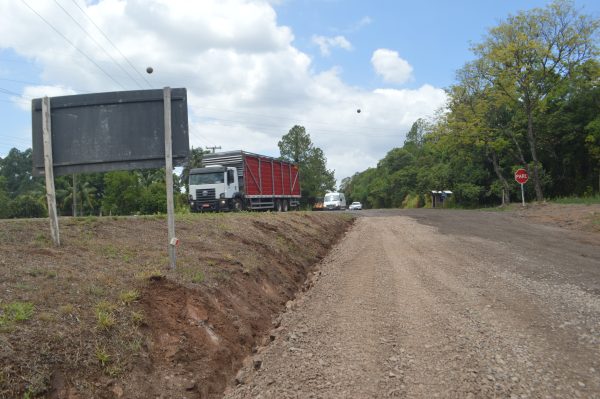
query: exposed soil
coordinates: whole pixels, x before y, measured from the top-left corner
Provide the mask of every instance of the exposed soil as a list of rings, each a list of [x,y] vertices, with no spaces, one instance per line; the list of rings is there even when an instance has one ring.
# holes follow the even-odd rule
[[[525,217],[537,223],[552,225],[565,228],[571,230],[589,232],[600,232],[600,204],[573,204],[565,205],[549,203],[544,203],[540,204],[529,204],[524,208],[517,206],[512,206],[516,214],[522,217]]]
[[[258,350],[239,373],[227,393],[226,398],[448,398],[500,398],[600,397],[600,246],[595,244],[599,234],[534,223],[532,219],[542,217],[545,223],[560,222],[572,211],[556,212],[548,207],[531,212],[485,212],[438,210],[387,210],[363,212],[350,232],[321,263],[313,288],[293,303],[272,332],[273,343]]]
[[[181,216],[176,225],[182,245],[178,250],[178,269],[167,269],[165,217],[61,219],[62,248],[51,247],[46,220],[0,221],[0,398],[33,397],[68,398],[213,398],[239,398],[528,397],[600,397],[600,205],[543,205],[513,206],[507,211],[395,210],[272,214],[268,213]],[[19,321],[12,317],[13,305],[33,304],[33,313]],[[352,223],[351,216],[360,216],[344,238],[330,250]]]
[[[182,243],[178,251],[178,268],[169,271],[166,253],[166,221],[164,217],[113,218],[65,218],[60,220],[62,247],[54,248],[50,242],[47,220],[0,220],[0,397],[99,398],[202,398],[221,397],[225,386],[241,366],[243,360],[269,331],[273,319],[302,288],[312,268],[349,227],[352,219],[345,214],[317,214],[295,212],[286,214],[252,213],[181,216],[177,222],[177,234]],[[14,318],[11,308],[33,304],[33,312],[21,319]]]

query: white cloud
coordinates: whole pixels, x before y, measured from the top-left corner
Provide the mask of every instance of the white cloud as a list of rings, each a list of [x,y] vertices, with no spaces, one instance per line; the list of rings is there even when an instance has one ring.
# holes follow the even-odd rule
[[[31,111],[31,103],[23,100],[26,99],[40,98],[45,96],[52,97],[77,94],[75,93],[77,92],[72,89],[61,86],[42,85],[38,86],[27,86],[23,89],[23,93],[21,97],[11,97],[15,104],[25,111]]]
[[[353,30],[358,30],[365,26],[369,25],[373,22],[372,18],[368,16],[365,16],[359,20],[355,25],[354,27],[355,29]]]
[[[293,46],[294,37],[290,28],[278,25],[276,13],[269,2],[253,2],[241,0],[205,0],[199,3],[180,0],[102,0],[88,4],[80,0],[79,4],[112,40],[138,70],[133,71],[83,14],[70,1],[62,4],[135,79],[131,79],[52,2],[27,0],[33,7],[127,90],[148,88],[138,72],[155,88],[166,86],[187,88],[190,126],[190,144],[196,147],[221,146],[223,151],[240,149],[277,156],[279,152],[277,142],[295,123],[305,126],[315,145],[323,149],[330,169],[335,169],[338,180],[375,165],[391,148],[402,145],[406,131],[417,118],[430,115],[445,102],[445,91],[428,85],[412,90],[387,88],[368,90],[346,84],[340,77],[338,68],[315,73],[310,57]],[[0,48],[11,48],[22,57],[31,60],[41,72],[39,86],[25,88],[23,95],[29,97],[119,90],[123,89],[91,63],[20,2],[0,0],[0,15],[6,16],[0,26]],[[333,46],[351,50],[351,44],[342,36],[325,40],[328,52]],[[155,68],[152,75],[144,73],[147,66]]]
[[[377,74],[381,75],[386,82],[401,84],[409,81],[412,77],[413,68],[406,60],[402,59],[396,51],[385,49],[378,49],[372,55],[371,62]]]
[[[319,46],[320,50],[322,56],[329,56],[331,52],[331,48],[338,47],[347,50],[352,50],[352,46],[350,42],[343,36],[339,35],[334,37],[330,37],[320,36],[315,35],[311,38],[313,43]]]

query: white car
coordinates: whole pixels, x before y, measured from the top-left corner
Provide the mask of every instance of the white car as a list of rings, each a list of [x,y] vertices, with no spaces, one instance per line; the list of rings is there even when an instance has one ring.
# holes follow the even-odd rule
[[[362,204],[359,202],[354,202],[349,206],[349,210],[362,210]]]

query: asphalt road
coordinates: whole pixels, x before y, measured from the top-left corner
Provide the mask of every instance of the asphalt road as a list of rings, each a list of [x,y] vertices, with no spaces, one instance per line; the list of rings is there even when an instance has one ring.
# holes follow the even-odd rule
[[[533,224],[506,213],[438,210],[362,211],[354,227],[322,263],[312,282],[312,288],[288,306],[289,310],[276,323],[271,342],[257,351],[237,377],[237,384],[225,395],[229,398],[372,398],[399,397],[421,398],[440,397],[464,398],[475,397],[543,398],[550,397],[600,397],[600,247],[585,234],[548,226]]]

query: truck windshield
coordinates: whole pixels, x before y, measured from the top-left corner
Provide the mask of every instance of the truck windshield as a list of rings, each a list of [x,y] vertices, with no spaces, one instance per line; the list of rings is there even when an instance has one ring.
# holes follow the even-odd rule
[[[196,174],[190,175],[190,180],[189,184],[192,185],[215,184],[224,183],[224,172],[210,172],[206,173]]]
[[[324,199],[325,202],[338,201],[339,201],[339,194],[329,194],[331,195],[326,195]]]

